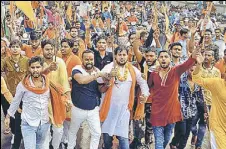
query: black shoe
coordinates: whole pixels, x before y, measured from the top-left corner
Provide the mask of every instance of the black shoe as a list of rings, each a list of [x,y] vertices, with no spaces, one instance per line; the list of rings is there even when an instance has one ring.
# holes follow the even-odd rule
[[[50,143],[49,148],[50,149],[54,149],[52,145]]]

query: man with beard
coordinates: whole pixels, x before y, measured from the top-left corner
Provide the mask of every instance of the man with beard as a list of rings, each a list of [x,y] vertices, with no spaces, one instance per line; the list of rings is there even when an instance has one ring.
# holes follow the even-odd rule
[[[63,92],[67,97],[68,99],[66,100],[67,104],[68,107],[71,101],[71,97],[70,90],[71,92],[70,86],[68,80],[68,76],[66,67],[65,63],[62,59],[58,57],[54,57],[55,47],[54,48],[54,43],[50,40],[45,40],[41,42],[41,46],[43,51],[44,61],[44,69],[43,73],[48,75],[46,76],[50,79],[51,83],[62,88]],[[62,138],[63,132],[63,121],[62,123],[58,123],[54,120],[56,119],[54,116],[58,117],[58,115],[54,115],[53,110],[53,108],[50,108],[50,118],[52,123],[53,135],[52,144],[51,148],[56,149],[58,149]],[[49,148],[49,143],[51,139],[49,135],[50,135],[50,131],[47,132],[49,133],[45,140],[44,147],[45,148]],[[51,103],[51,107],[54,107],[54,103]],[[67,110],[63,111],[61,112],[67,112],[65,111]]]
[[[128,63],[128,50],[124,47],[118,47],[114,50],[116,58],[115,56],[116,63],[114,64],[113,62],[105,66],[102,71],[103,72],[111,73],[111,78],[107,80],[101,79],[97,81],[100,83],[104,83],[101,88],[101,92],[107,92],[103,95],[101,104],[100,115],[100,119],[103,123],[102,127],[102,131],[104,139],[104,148],[108,149],[112,148],[112,141],[114,135],[119,141],[119,148],[129,149],[129,141],[128,137],[129,131],[129,121],[131,116],[133,120],[138,120],[144,117],[144,105],[149,95],[149,90],[146,81],[142,77],[140,71],[130,63]],[[133,116],[134,95],[136,82],[138,83],[141,89],[141,95],[137,103],[137,107],[134,115]]]
[[[81,125],[85,120],[86,122],[87,120],[91,135],[90,149],[97,149],[98,147],[101,134],[100,120],[99,115],[100,94],[98,88],[98,84],[96,80],[99,77],[103,77],[107,73],[103,73],[98,70],[98,68],[94,67],[94,54],[91,50],[87,50],[83,52],[82,57],[83,57],[82,61],[82,65],[78,65],[73,68],[72,73],[72,100],[73,104],[71,118],[71,123],[69,129],[69,136],[68,149],[73,149],[76,145],[76,143],[77,133]]]
[[[200,53],[198,60],[197,58],[198,64],[192,76],[192,80],[196,83],[208,90],[211,91],[212,97],[212,104],[210,113],[209,118],[210,133],[211,139],[210,138],[211,148],[224,149],[226,146],[226,141],[225,143],[226,137],[226,133],[225,135],[226,129],[226,106],[225,108],[226,102],[226,75],[224,72],[224,78],[214,77],[209,77],[203,78],[202,75],[202,69],[201,71],[202,64],[204,59]],[[202,148],[206,148],[204,147],[202,146]]]
[[[30,36],[31,44],[32,45],[29,45],[23,44],[21,48],[21,50],[25,51],[25,55],[29,58],[34,57],[32,56],[37,56],[42,54],[42,50],[40,44],[40,38],[38,34],[34,32],[31,32]]]
[[[112,62],[113,61],[113,57],[112,52],[107,52],[106,49],[107,45],[106,40],[104,36],[99,36],[98,40],[97,38],[96,48],[95,50],[94,46],[91,48],[89,49],[92,50],[94,52],[95,66],[96,67],[100,70],[101,70],[105,67],[104,66]]]
[[[138,62],[141,69],[140,69],[144,79],[145,79],[147,82],[148,78],[153,71],[155,71],[156,67],[158,64],[158,62],[156,60],[156,51],[161,51],[161,48],[157,48],[155,49],[154,47],[148,48],[144,52],[144,57],[142,54],[139,50],[140,42],[139,40],[135,40],[133,43],[133,49]],[[151,98],[152,94],[151,94],[148,99],[148,100],[145,104],[145,122],[146,126],[145,131],[145,144],[151,144],[153,140],[153,134],[152,127],[150,121],[151,108],[152,104],[152,100]],[[158,39],[156,38],[155,38],[156,40]],[[142,122],[143,121],[139,122],[142,123]],[[142,138],[137,138],[140,139]]]
[[[181,58],[182,54],[182,47],[181,43],[177,42],[173,43],[170,45],[169,51],[171,52],[172,59],[171,57],[172,61],[171,59],[171,64],[172,66],[176,66],[180,64],[182,64],[182,62],[180,58]]]
[[[166,147],[172,134],[172,131],[175,125],[175,122],[181,121],[182,120],[182,116],[180,104],[178,98],[178,89],[180,80],[180,76],[194,64],[195,62],[196,55],[197,51],[194,50],[192,56],[187,61],[180,65],[173,67],[170,66],[170,55],[167,50],[166,52],[165,50],[159,52],[158,59],[160,66],[160,70],[157,72],[152,72],[149,77],[148,84],[153,93],[152,100],[152,106],[151,121],[155,139],[155,149],[162,149]]]
[[[66,36],[67,39],[71,39],[75,41],[79,40],[78,41],[79,43],[79,47],[78,54],[79,57],[82,61],[82,54],[84,50],[85,52],[86,46],[85,48],[85,43],[79,36],[78,29],[75,27],[71,27],[70,29],[70,33],[67,33]]]
[[[205,133],[206,131],[206,125],[208,125],[204,122],[203,121],[203,115],[200,115],[200,116],[193,120],[192,135],[193,133],[192,140],[192,144],[196,146],[196,148],[202,147],[203,137],[205,141],[209,142],[209,139],[208,134],[210,133]],[[202,73],[201,77],[206,78],[221,77],[221,74],[219,70],[215,67],[214,66],[214,62],[216,58],[214,56],[214,51],[210,50],[204,52],[204,61],[202,65]],[[212,95],[210,91],[206,89],[204,89],[204,100],[206,103],[208,110],[209,111],[210,111],[212,102]],[[200,119],[199,124],[199,130],[197,133],[197,127],[196,125],[198,121],[198,119]],[[208,143],[204,144],[208,146],[205,147],[207,148],[211,145]],[[200,111],[200,109],[197,110]]]
[[[8,128],[10,121],[10,115],[12,118],[19,107],[22,100],[23,102],[21,117],[22,121],[21,124],[21,128],[25,149],[43,148],[43,144],[50,126],[49,119],[48,107],[48,103],[50,98],[49,81],[47,77],[41,74],[43,69],[43,65],[44,61],[41,57],[32,57],[29,62],[29,68],[30,74],[26,75],[22,81],[18,85],[16,89],[16,93],[14,98],[8,110],[8,113],[5,120],[5,124]]]

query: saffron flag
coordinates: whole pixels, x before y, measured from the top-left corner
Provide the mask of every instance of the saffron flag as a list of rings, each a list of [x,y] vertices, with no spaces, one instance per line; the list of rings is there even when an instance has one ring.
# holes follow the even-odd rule
[[[18,8],[27,16],[30,20],[35,21],[35,16],[31,3],[31,1],[15,1],[15,4],[17,7]]]

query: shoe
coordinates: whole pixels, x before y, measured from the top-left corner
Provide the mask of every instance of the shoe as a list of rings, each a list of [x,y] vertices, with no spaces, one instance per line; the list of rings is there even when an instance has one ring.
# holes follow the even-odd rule
[[[192,136],[191,143],[191,145],[195,145],[197,141],[197,136]]]
[[[16,135],[12,134],[11,144],[14,144],[14,136]]]
[[[201,149],[201,147],[197,147],[194,149]]]

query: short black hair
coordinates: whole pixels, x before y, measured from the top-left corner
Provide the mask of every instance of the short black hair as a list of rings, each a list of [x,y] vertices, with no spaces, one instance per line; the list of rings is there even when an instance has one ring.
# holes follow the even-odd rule
[[[190,31],[186,28],[182,28],[180,31],[180,35],[182,36],[184,34],[188,33]]]
[[[157,55],[157,51],[155,47],[153,46],[151,47],[147,47],[144,51],[144,53],[153,52]]]
[[[210,29],[206,29],[205,32],[210,32],[212,35],[212,31]]]
[[[20,41],[21,40],[14,39],[16,40],[12,40],[10,43],[9,47],[10,47],[11,49],[12,45],[16,45],[17,43],[21,48],[22,44]]]
[[[159,52],[158,55],[158,59],[161,53],[166,53],[170,56],[172,55],[168,52],[170,51],[163,50]]]
[[[92,53],[94,56],[94,52],[93,51],[88,49],[88,50],[83,51],[82,56],[83,59],[84,54],[88,53]]]
[[[179,42],[175,42],[169,45],[169,50],[173,50],[171,49],[175,46],[179,46],[183,47],[181,43]]]
[[[72,29],[76,29],[76,30],[78,29],[74,26],[73,25],[70,29],[70,33]],[[76,21],[76,23],[77,23],[77,22]]]
[[[42,50],[45,46],[45,45],[49,44],[54,47],[55,47],[55,45],[53,41],[54,40],[47,39],[49,40],[44,40],[41,42],[41,46]]]
[[[147,33],[146,31],[142,31],[140,34],[140,40],[142,36],[143,37],[148,34]]]
[[[102,39],[106,40],[106,37],[104,35],[100,35],[97,39],[96,41],[98,42],[98,41]]]
[[[33,31],[30,33],[30,39],[33,40],[39,40],[41,37],[37,32]]]
[[[74,42],[70,39],[65,38],[61,40],[61,46],[63,42],[67,42],[71,49],[74,45]]]
[[[118,46],[116,49],[115,47],[114,54],[116,55],[120,52],[124,51],[124,49],[127,53],[127,55],[129,51],[128,48],[125,46],[122,45]]]
[[[32,57],[29,61],[29,65],[30,67],[32,63],[39,62],[42,67],[44,64],[44,59],[40,56],[36,56]]]
[[[216,28],[215,31],[219,30],[221,33],[221,29],[220,28]]]
[[[47,23],[50,24],[54,25],[54,23],[52,22]]]

